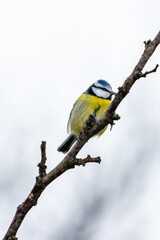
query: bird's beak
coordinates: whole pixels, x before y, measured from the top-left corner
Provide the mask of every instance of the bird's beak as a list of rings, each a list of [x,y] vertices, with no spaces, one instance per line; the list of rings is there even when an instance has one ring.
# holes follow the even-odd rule
[[[111,95],[115,95],[117,93],[115,92],[112,91],[111,93],[110,91]]]

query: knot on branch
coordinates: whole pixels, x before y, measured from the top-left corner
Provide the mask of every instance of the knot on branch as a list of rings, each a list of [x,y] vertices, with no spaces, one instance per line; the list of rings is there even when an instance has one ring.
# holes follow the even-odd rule
[[[149,40],[148,41],[144,41],[145,49],[147,49],[151,43],[153,41]]]
[[[133,76],[134,81],[139,80],[137,79],[141,78],[142,72],[135,72]]]
[[[47,166],[41,162],[37,165],[39,168],[39,175],[42,177],[46,175],[46,172]]]

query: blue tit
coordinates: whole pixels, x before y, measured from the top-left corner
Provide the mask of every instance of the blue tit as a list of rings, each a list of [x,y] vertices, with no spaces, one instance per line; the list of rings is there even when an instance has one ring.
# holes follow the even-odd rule
[[[97,122],[103,118],[111,102],[112,95],[115,94],[112,90],[112,89],[109,83],[104,80],[98,80],[89,87],[77,100],[73,106],[73,107],[70,114],[67,127],[67,132],[70,133],[70,134],[63,143],[59,146],[57,150],[64,153],[68,152],[71,147],[76,141],[85,128],[87,120],[88,120],[90,115],[93,115],[95,119]],[[96,134],[96,135],[100,136],[106,130],[107,126],[106,127]]]

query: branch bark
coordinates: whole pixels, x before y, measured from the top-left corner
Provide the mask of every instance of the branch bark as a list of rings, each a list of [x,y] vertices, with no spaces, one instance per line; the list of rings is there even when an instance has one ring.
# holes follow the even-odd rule
[[[36,179],[36,183],[28,196],[24,202],[18,207],[14,217],[3,240],[10,240],[16,239],[16,234],[23,220],[30,209],[37,204],[38,199],[44,190],[49,184],[66,171],[70,169],[75,167],[76,165],[81,166],[79,165],[85,166],[85,164],[89,162],[93,162],[100,163],[100,157],[92,158],[88,156],[84,159],[80,159],[76,158],[77,154],[89,139],[108,124],[113,122],[112,117],[115,111],[121,102],[126,96],[129,92],[135,81],[141,78],[141,77],[145,77],[149,74],[156,71],[158,67],[158,64],[153,70],[142,73],[144,67],[151,56],[154,52],[156,48],[160,43],[160,31],[157,35],[152,42],[151,40],[145,42],[145,48],[143,53],[140,59],[129,77],[127,78],[122,86],[118,88],[118,92],[117,92],[106,113],[104,118],[99,123],[93,124],[88,124],[92,126],[92,127],[83,132],[80,138],[70,151],[64,158],[53,170],[46,174],[46,143],[42,141],[41,150],[41,155],[42,153],[41,161],[38,165],[39,169],[39,175]]]

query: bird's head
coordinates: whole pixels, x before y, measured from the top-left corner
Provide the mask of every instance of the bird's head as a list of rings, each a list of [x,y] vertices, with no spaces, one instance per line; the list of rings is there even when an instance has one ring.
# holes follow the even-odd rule
[[[99,97],[105,99],[111,100],[113,94],[114,96],[115,92],[113,92],[111,86],[107,81],[103,80],[102,81],[101,79],[97,81],[90,86],[85,92],[87,94],[88,94]]]

